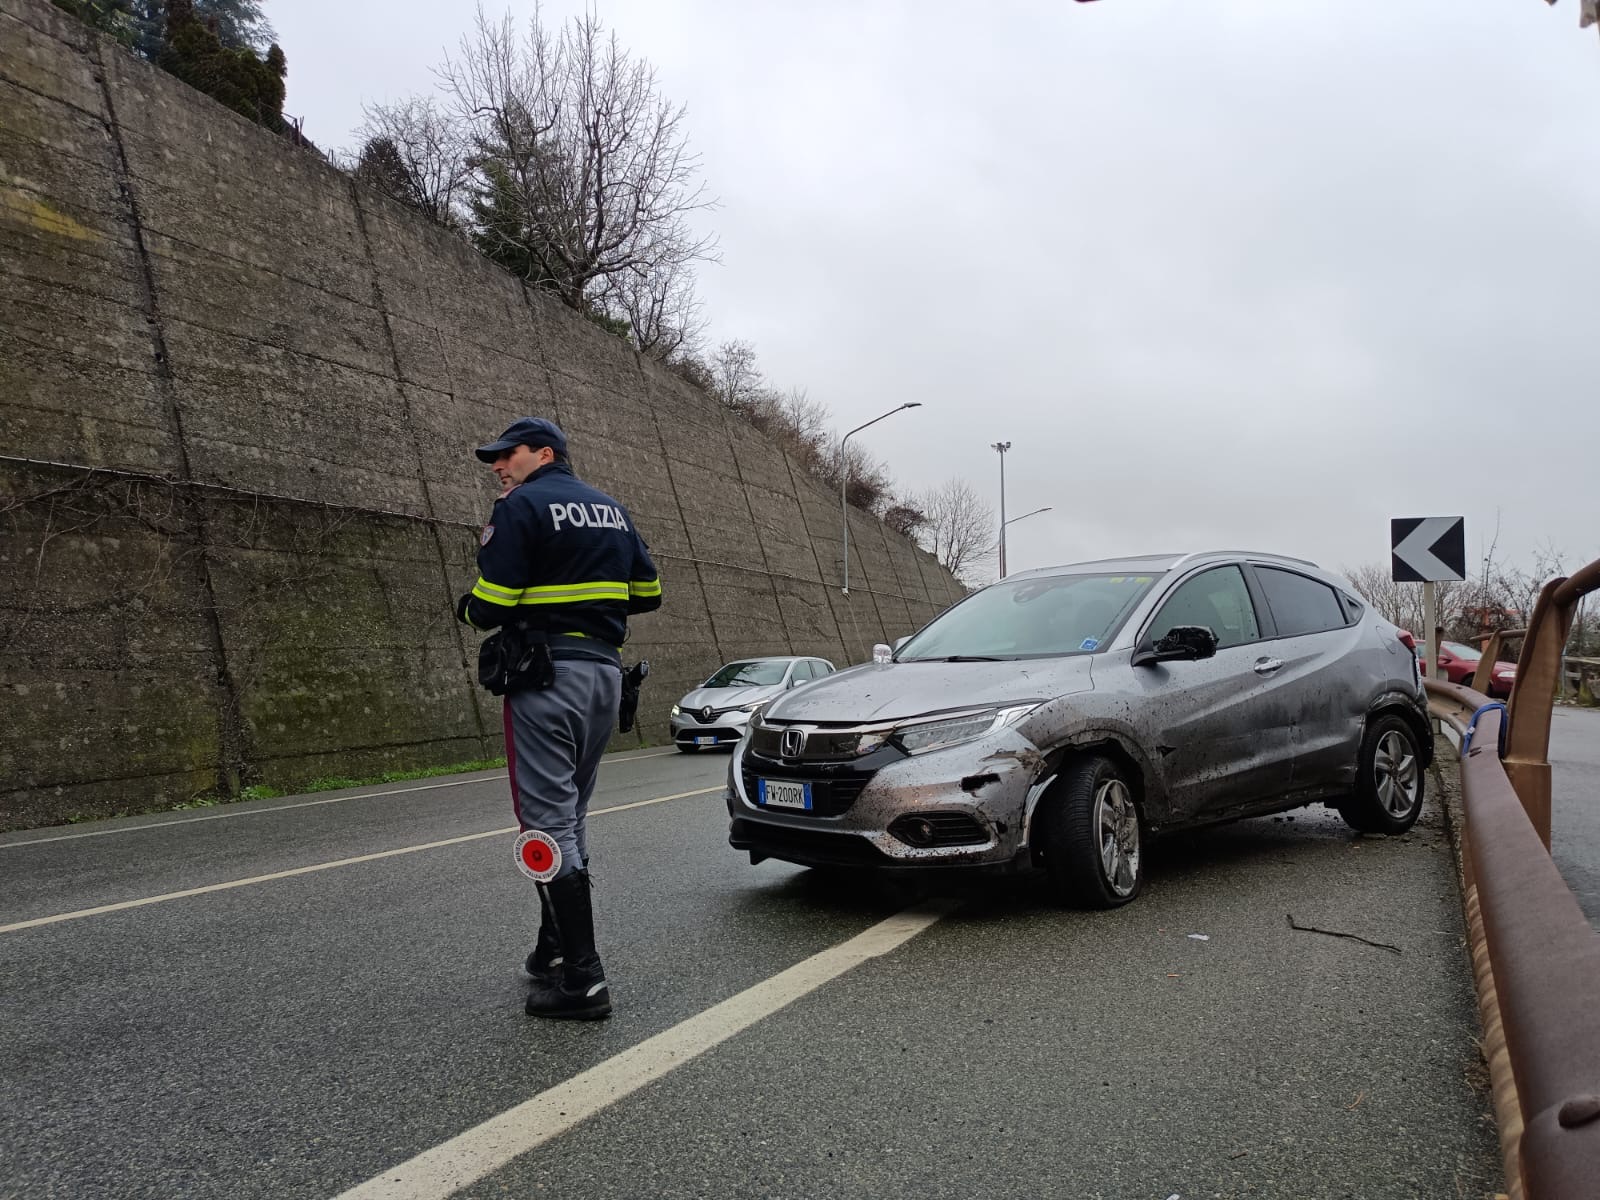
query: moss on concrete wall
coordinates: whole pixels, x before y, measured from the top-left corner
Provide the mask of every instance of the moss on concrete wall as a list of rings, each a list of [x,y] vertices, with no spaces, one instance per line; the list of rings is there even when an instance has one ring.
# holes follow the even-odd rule
[[[451,619],[454,600],[473,580],[476,536],[494,491],[469,449],[527,412],[554,417],[568,431],[578,472],[631,508],[662,568],[665,608],[636,621],[628,655],[652,659],[640,734],[663,740],[667,706],[723,660],[747,653],[802,653],[860,662],[874,643],[910,632],[961,593],[930,556],[866,515],[851,513],[851,596],[841,596],[838,503],[771,443],[693,388],[477,256],[468,246],[94,35],[43,0],[0,1],[0,667],[0,829],[147,807],[260,782],[290,789],[314,778],[490,757],[501,750],[498,705],[474,686],[475,640]]]

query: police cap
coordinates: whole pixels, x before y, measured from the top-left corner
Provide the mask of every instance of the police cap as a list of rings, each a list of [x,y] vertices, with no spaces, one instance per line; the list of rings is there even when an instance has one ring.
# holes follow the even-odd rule
[[[567,455],[567,439],[556,423],[540,418],[524,417],[515,422],[495,441],[475,448],[476,457],[486,463],[492,463],[499,455],[520,445],[526,445],[534,449],[549,447],[561,458]]]

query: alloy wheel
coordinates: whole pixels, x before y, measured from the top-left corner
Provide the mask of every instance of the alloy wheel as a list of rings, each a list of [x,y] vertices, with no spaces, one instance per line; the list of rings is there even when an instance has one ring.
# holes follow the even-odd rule
[[[1139,880],[1140,850],[1138,815],[1128,786],[1121,779],[1109,779],[1101,785],[1095,795],[1093,820],[1097,838],[1104,882],[1116,896],[1125,897],[1131,894]]]
[[[1374,789],[1379,802],[1392,817],[1400,819],[1410,813],[1417,800],[1420,778],[1420,768],[1416,754],[1409,740],[1399,730],[1389,729],[1379,739],[1374,757]]]

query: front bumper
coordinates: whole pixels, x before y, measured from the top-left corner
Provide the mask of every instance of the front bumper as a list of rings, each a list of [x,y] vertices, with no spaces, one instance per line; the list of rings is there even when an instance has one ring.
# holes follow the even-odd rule
[[[730,817],[729,845],[750,853],[754,862],[768,857],[810,866],[871,866],[917,868],[955,866],[1008,870],[1029,864],[1029,825],[1035,804],[1045,785],[1043,755],[1014,729],[1004,729],[981,739],[915,757],[884,749],[853,763],[810,763],[760,758],[742,743],[731,762],[726,800]],[[809,811],[775,806],[762,801],[761,780],[810,785],[805,793],[814,806]]]
[[[696,714],[686,710],[669,718],[669,729],[674,742],[681,745],[706,746],[732,746],[742,738],[751,718],[752,713],[738,710],[725,711],[712,717],[708,722]]]

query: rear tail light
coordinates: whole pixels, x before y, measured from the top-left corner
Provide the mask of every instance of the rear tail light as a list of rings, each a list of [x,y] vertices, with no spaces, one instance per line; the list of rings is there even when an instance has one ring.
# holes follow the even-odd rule
[[[1397,632],[1398,640],[1410,650],[1416,652],[1417,641],[1413,634],[1408,631],[1400,628]]]

